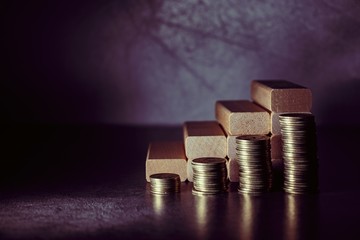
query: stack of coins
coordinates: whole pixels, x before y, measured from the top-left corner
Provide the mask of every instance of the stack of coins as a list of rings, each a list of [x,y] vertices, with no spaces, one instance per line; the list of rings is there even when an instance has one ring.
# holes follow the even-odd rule
[[[210,195],[215,194],[222,193],[227,191],[227,176],[226,159],[222,158],[197,158],[192,161],[193,177],[193,194],[200,195]]]
[[[236,152],[239,165],[239,186],[238,191],[241,193],[247,193],[256,194],[268,191],[272,188],[272,169],[270,151],[270,137],[263,135],[248,135],[246,136],[240,136],[236,138]]]
[[[180,192],[180,177],[178,174],[166,173],[158,173],[160,174],[156,174],[150,175],[150,182],[151,190],[150,190],[152,194],[160,195],[164,195],[173,193]]]
[[[281,114],[279,118],[281,130],[283,145],[284,171],[284,192],[298,194],[317,191],[318,182],[317,177],[318,161],[317,157],[316,132],[316,127],[314,117],[312,114],[291,113],[287,114]]]

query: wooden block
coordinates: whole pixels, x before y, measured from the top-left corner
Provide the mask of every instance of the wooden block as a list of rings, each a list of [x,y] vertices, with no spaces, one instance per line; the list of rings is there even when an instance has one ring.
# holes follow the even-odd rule
[[[282,144],[281,135],[272,135],[270,139],[271,151],[271,158],[274,159],[281,159],[282,157]]]
[[[149,176],[153,174],[160,173],[174,173],[180,176],[181,181],[185,181],[187,177],[186,159],[184,150],[184,146],[183,142],[179,141],[180,142],[154,142],[149,145],[147,157],[146,162],[146,179],[149,183],[150,179]]]
[[[230,100],[228,101],[220,101],[216,102],[215,111],[216,118],[218,121],[229,135],[257,135],[268,134],[270,131],[270,115],[266,110],[259,106],[249,101],[245,100]]]
[[[239,182],[239,165],[237,159],[231,159],[229,160],[228,169],[228,177],[230,182]]]
[[[230,159],[236,159],[236,139],[237,135],[228,135],[227,138],[227,157]]]
[[[271,125],[270,129],[272,134],[277,135],[281,134],[280,128],[279,115],[284,113],[271,112],[270,116],[271,122],[270,120],[271,124],[269,125]],[[312,112],[300,112],[301,113],[306,113],[308,114]],[[296,113],[300,113],[298,112],[296,112]]]
[[[225,158],[226,154],[226,138],[224,133],[222,129],[219,124],[215,121],[201,121],[197,122],[186,122],[184,125],[184,130],[185,152],[188,159],[193,159],[203,157],[218,157]]]
[[[310,89],[304,87],[288,81],[280,80],[254,80],[251,84],[251,96],[252,100],[267,109],[274,112],[307,112],[311,111],[312,103],[312,94]]]
[[[188,159],[187,164],[187,180],[191,182],[193,182],[193,175],[192,166],[191,164],[193,159]]]

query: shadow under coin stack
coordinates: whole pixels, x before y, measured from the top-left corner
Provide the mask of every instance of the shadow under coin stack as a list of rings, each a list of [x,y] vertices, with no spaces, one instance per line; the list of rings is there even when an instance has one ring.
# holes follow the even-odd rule
[[[192,192],[196,195],[212,195],[222,193],[227,191],[227,176],[226,159],[222,158],[197,158],[192,161],[193,179],[193,188]]]
[[[270,153],[270,139],[268,136],[260,135],[250,135],[246,136],[240,136],[236,138],[236,146],[237,155],[239,166],[239,189],[238,189],[240,193],[247,193],[256,194],[269,191],[272,185],[272,169]]]
[[[281,114],[279,117],[280,122],[283,145],[284,171],[284,191],[288,193],[300,194],[310,192],[316,192],[318,187],[317,171],[318,167],[316,135],[316,127],[314,117],[312,114],[299,114],[294,113],[292,114]]]
[[[166,173],[161,173],[157,174],[150,175],[150,179],[151,193],[157,195],[166,195],[168,194],[180,192],[180,177],[178,174]]]

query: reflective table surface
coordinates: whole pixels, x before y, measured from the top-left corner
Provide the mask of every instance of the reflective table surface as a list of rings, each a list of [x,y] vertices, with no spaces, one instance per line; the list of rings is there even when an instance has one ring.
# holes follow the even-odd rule
[[[192,183],[181,183],[181,193],[167,196],[154,196],[149,193],[149,185],[145,180],[145,161],[148,142],[158,140],[173,140],[182,138],[181,127],[102,126],[64,126],[14,125],[1,127],[3,142],[0,155],[1,162],[0,173],[0,239],[46,239],[50,238],[67,239],[159,239],[163,238],[184,239],[349,239],[359,235],[360,209],[360,165],[358,137],[360,132],[359,128],[329,127],[318,127],[318,143],[320,192],[316,194],[302,195],[285,194],[279,190],[258,196],[237,194],[237,184],[230,184],[229,193],[215,196],[195,196],[191,194]]]

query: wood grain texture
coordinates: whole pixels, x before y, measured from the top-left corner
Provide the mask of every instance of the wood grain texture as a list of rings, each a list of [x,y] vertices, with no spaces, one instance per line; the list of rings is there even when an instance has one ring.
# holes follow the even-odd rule
[[[230,182],[239,182],[239,167],[238,160],[236,159],[231,159],[229,160],[228,169],[228,177]]]
[[[186,155],[188,159],[193,159],[203,157],[219,157],[224,158],[226,155],[226,137],[220,125],[215,121],[200,121],[198,122],[185,122],[183,128],[184,132],[185,150]]]
[[[281,135],[272,135],[270,139],[271,151],[271,158],[274,159],[278,159],[282,158],[282,144]]]
[[[146,163],[146,179],[149,183],[150,179],[149,176],[156,173],[177,173],[180,177],[181,181],[185,181],[187,178],[187,173],[186,158],[184,150],[184,146],[183,142],[179,141],[175,141],[173,142],[156,142],[150,143],[147,156]]]
[[[270,130],[273,135],[280,135],[281,133],[281,131],[279,119],[279,115],[285,113],[283,112],[278,113],[276,112],[271,112],[270,115]],[[308,114],[312,112],[296,112],[297,113],[306,113]],[[291,112],[291,113],[295,113],[295,112]]]
[[[312,94],[310,89],[304,87],[288,81],[282,80],[254,80],[251,84],[251,99],[255,102],[267,109],[274,112],[307,112],[311,111],[312,103]]]
[[[236,159],[236,137],[239,135],[228,135],[227,138],[227,157],[230,159]]]
[[[268,134],[270,130],[270,116],[268,111],[257,105],[247,100],[228,100],[226,101],[220,101],[216,102],[215,110],[216,120],[220,123],[227,133],[229,135],[257,135]]]

